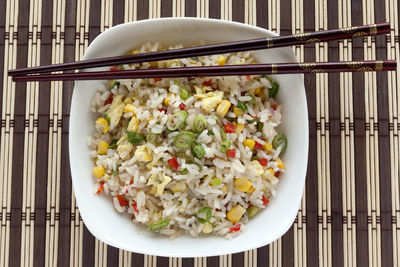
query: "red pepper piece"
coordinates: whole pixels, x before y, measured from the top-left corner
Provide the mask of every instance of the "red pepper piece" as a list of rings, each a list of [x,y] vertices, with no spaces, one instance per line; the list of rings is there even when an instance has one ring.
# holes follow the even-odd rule
[[[119,202],[120,206],[128,206],[129,204],[130,203],[126,200],[125,199],[122,195],[118,195],[116,196]]]
[[[172,158],[168,160],[168,164],[175,169],[177,169],[179,165],[177,159],[173,157],[174,158]]]
[[[235,224],[234,227],[233,225],[229,231],[231,233],[239,231],[241,227],[241,224]]]
[[[134,203],[131,205],[134,210],[134,211],[138,213],[139,211],[137,207],[137,205],[138,204]]]
[[[265,206],[266,205],[271,201],[263,196],[262,197],[263,205]]]
[[[260,165],[265,166],[267,166],[268,162],[269,161],[265,158],[263,158],[259,159],[259,161]]]
[[[234,158],[235,158],[236,152],[236,150],[234,149],[228,149],[227,152],[227,157]]]
[[[98,189],[96,193],[99,194],[101,194],[103,192],[104,188],[104,183],[102,180],[99,185]]]
[[[231,123],[226,123],[224,126],[226,134],[227,133],[231,133],[235,132],[235,125]]]
[[[104,105],[111,104],[113,100],[113,96],[115,95],[111,94],[110,94],[106,100],[105,99]]]

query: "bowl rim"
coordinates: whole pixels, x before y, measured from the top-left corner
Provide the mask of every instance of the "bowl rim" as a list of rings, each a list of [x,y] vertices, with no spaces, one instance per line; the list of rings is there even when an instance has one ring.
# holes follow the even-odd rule
[[[157,251],[157,248],[153,251],[139,247],[132,247],[124,244],[115,242],[96,230],[91,224],[87,223],[86,213],[80,213],[81,217],[86,227],[92,235],[101,241],[107,244],[118,248],[137,253],[168,257],[179,257],[183,258],[194,257],[206,257],[230,254],[236,253],[258,248],[269,244],[278,239],[287,232],[292,225],[298,213],[293,213],[293,215],[288,217],[290,219],[283,231],[273,235],[268,240],[264,239],[258,239],[258,242],[253,242],[249,244],[243,244],[234,248],[236,249],[231,248],[222,252],[200,253],[195,250],[189,254],[182,255],[177,252],[166,253]],[[204,22],[206,21],[221,24],[237,26],[259,31],[263,31],[268,36],[278,36],[278,34],[263,28],[255,26],[237,22],[225,20],[205,18],[183,17],[176,18],[174,17],[160,18],[148,19],[137,21],[128,22],[116,25],[108,29],[96,36],[87,48],[82,59],[83,61],[92,57],[93,43],[102,41],[102,39],[107,39],[109,33],[118,29],[130,26],[162,21],[171,21],[182,22],[187,21]],[[73,145],[72,134],[69,134],[69,156],[72,182],[74,190],[74,194],[76,201],[76,206],[79,208],[82,201],[81,195],[75,193],[75,186],[78,178],[73,174],[77,171],[71,154],[75,150]],[[306,139],[304,143],[306,148],[305,156],[308,160],[309,140],[308,107],[306,97],[304,100],[306,105],[305,112],[307,118],[305,122],[304,128]],[[300,196],[300,202],[298,200],[297,211],[301,204],[301,198],[304,192],[305,180],[307,169],[307,161],[306,159],[304,169],[299,172],[298,177],[304,177],[303,180]],[[72,108],[77,100],[76,87],[78,83],[75,83],[71,102],[70,121],[75,115],[75,109]],[[297,62],[299,61],[291,49],[290,55]],[[301,76],[302,83],[300,85],[305,91],[303,76]]]

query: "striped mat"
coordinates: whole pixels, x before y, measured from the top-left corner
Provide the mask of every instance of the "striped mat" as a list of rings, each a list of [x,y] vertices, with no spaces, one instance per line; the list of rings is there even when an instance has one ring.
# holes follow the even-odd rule
[[[53,82],[14,84],[7,75],[7,69],[79,60],[90,42],[101,32],[116,24],[149,18],[176,16],[206,17],[237,21],[263,27],[283,35],[311,31],[390,21],[392,30],[388,35],[361,39],[292,47],[301,61],[322,61],[376,59],[399,59],[399,6],[397,0],[167,0],[0,0],[0,69],[2,74],[0,99],[1,111],[0,190],[1,197],[0,266],[235,266],[400,266],[400,206],[399,183],[400,144],[399,129],[400,97],[399,72],[305,75],[309,110],[310,132],[309,162],[305,189],[300,209],[293,225],[283,237],[268,246],[242,253],[217,257],[187,259],[157,257],[126,252],[109,246],[95,239],[83,225],[72,193],[68,156],[68,126],[73,82]]]

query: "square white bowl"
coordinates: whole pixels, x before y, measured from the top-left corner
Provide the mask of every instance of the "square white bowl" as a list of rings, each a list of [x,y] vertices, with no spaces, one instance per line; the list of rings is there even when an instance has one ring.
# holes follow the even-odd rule
[[[272,198],[270,204],[248,223],[246,231],[231,240],[215,236],[211,236],[195,238],[185,235],[172,240],[147,231],[142,227],[133,223],[129,218],[115,211],[111,199],[102,195],[93,194],[94,180],[92,174],[93,162],[90,158],[86,138],[94,132],[94,119],[90,109],[91,100],[102,81],[79,81],[75,83],[71,106],[69,144],[72,181],[78,207],[82,218],[86,226],[95,237],[108,244],[132,252],[170,257],[202,257],[234,253],[267,245],[282,236],[292,225],[300,204],[305,181],[308,155],[308,117],[305,90],[302,75],[278,75],[274,77],[281,85],[277,100],[283,105],[282,122],[279,130],[286,134],[288,139],[288,147],[283,156],[287,171],[281,175],[276,196]],[[249,39],[277,35],[264,29],[239,23],[218,20],[190,18],[167,18],[140,21],[118,25],[102,33],[92,42],[84,55],[84,59],[88,59],[120,55],[147,42],[159,42],[165,46],[179,44],[186,46],[198,45],[201,40],[207,43],[215,43]],[[284,48],[254,51],[253,55],[260,63],[295,62],[298,60],[289,46]]]

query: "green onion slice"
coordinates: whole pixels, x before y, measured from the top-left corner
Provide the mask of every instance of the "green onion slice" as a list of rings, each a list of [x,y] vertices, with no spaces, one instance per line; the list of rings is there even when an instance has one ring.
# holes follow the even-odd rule
[[[108,114],[104,114],[103,117],[108,123],[110,126],[110,121],[111,119]]]
[[[192,127],[195,133],[200,133],[207,127],[207,123],[206,118],[202,115],[200,114],[196,116],[193,122],[193,126]]]
[[[147,134],[146,141],[153,144],[157,143],[157,142],[159,139],[160,135],[152,132],[150,132]]]
[[[223,126],[220,131],[222,140],[224,140],[224,142],[227,138],[226,134],[225,129]]]
[[[218,178],[214,178],[210,180],[210,185],[215,186],[217,186],[221,184],[222,182],[222,180]]]
[[[247,111],[247,105],[243,102],[239,101],[237,105],[237,107],[243,111]]]
[[[231,145],[231,141],[229,140],[227,140],[221,143],[220,151],[223,153],[227,153],[227,151]]]
[[[190,97],[190,93],[185,89],[182,88],[180,91],[180,97],[182,100],[186,100]]]
[[[281,153],[285,151],[287,147],[287,143],[288,143],[286,135],[282,134],[283,133],[278,133],[274,138],[272,142],[273,147],[276,149],[280,147],[281,149],[280,151]]]
[[[166,228],[169,224],[169,220],[167,219],[161,219],[161,220],[154,222],[153,222],[148,226],[148,230],[152,232],[157,232],[161,231],[161,230]]]
[[[137,132],[135,132],[127,131],[127,136],[128,142],[132,144],[137,145],[143,142],[146,138],[145,136]]]
[[[252,99],[249,101],[246,102],[251,105],[252,105],[256,104],[256,100],[255,96],[251,94],[247,94],[248,97],[249,95]]]
[[[269,98],[275,99],[279,91],[280,86],[279,85],[276,81],[270,80],[271,86],[272,87],[268,89],[268,92]]]
[[[194,140],[194,135],[192,132],[184,131],[175,136],[175,137],[173,141],[174,146],[178,147],[179,148],[187,149],[190,148]]]
[[[254,217],[260,210],[260,208],[256,206],[250,206],[247,210],[248,217]]]
[[[202,146],[201,144],[197,144],[193,145],[191,149],[192,153],[194,156],[195,157],[199,159],[203,158],[205,155],[205,150]]]
[[[117,145],[118,139],[114,139],[110,142],[109,147],[111,149],[116,149],[117,147]]]
[[[200,223],[204,223],[209,222],[212,216],[212,212],[210,207],[202,207],[197,211],[196,216]]]
[[[186,122],[188,115],[186,111],[182,110],[176,112],[168,118],[166,125],[168,129],[168,130],[173,131],[177,130],[178,128]]]

